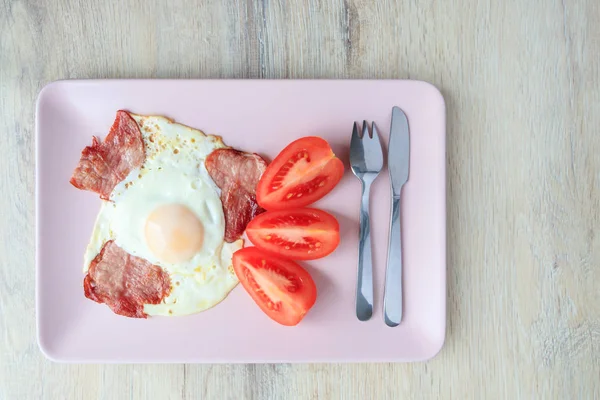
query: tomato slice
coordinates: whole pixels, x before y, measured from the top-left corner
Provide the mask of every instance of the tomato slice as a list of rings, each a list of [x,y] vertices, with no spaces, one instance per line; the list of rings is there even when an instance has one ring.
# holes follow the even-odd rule
[[[247,225],[246,233],[250,241],[259,248],[269,253],[286,258],[298,260],[312,260],[326,256],[335,250],[340,241],[339,224],[335,217],[322,210],[310,208],[300,208],[287,210],[268,211],[258,215]]]
[[[286,147],[281,152],[266,169],[257,186],[257,201],[260,206],[268,210],[277,210],[307,206],[321,198],[331,191],[341,179],[344,172],[343,162],[335,156],[328,143],[324,139],[317,137],[304,137],[293,142]]]
[[[233,256],[233,266],[236,274],[242,285],[261,309],[272,319],[280,324],[290,326],[297,325],[315,303],[317,293],[315,284],[308,272],[295,262],[270,255],[254,247],[247,247],[235,252]]]

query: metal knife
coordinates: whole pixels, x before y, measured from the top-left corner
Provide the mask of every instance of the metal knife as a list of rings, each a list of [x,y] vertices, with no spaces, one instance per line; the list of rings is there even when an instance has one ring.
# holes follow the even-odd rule
[[[399,325],[402,319],[403,301],[402,278],[401,196],[403,185],[407,182],[409,175],[410,148],[409,129],[407,118],[403,111],[398,107],[393,107],[388,152],[388,166],[392,189],[392,202],[388,250],[384,297],[384,319],[387,326],[394,327]]]

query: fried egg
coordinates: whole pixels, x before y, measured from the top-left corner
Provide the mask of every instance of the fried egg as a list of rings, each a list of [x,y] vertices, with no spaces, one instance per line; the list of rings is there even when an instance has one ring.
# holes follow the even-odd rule
[[[204,165],[205,158],[215,149],[228,147],[219,138],[171,121],[163,117],[131,115],[140,128],[145,146],[146,158],[142,166],[134,170],[114,188],[108,201],[103,202],[84,256],[84,273],[107,241],[112,240],[127,252],[161,267],[171,276],[171,293],[159,304],[144,304],[144,312],[149,315],[175,316],[196,313],[207,309],[221,302],[239,282],[232,268],[232,254],[243,246],[243,240],[230,243],[224,241],[225,222],[219,189],[211,179]]]

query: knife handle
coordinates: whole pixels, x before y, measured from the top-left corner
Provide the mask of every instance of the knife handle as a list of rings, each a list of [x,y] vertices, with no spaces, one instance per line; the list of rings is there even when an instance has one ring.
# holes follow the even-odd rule
[[[400,196],[393,196],[392,203],[391,217],[388,248],[388,254],[385,283],[384,300],[384,319],[387,326],[394,327],[399,325],[402,319],[402,312],[403,304],[402,299],[403,295],[402,284],[402,253],[401,230],[401,205]]]
[[[365,321],[371,318],[373,307],[373,287],[372,260],[369,207],[369,201],[371,181],[363,181],[362,186],[362,193],[360,213],[359,243],[358,266],[358,272],[356,294],[356,316],[361,321]]]

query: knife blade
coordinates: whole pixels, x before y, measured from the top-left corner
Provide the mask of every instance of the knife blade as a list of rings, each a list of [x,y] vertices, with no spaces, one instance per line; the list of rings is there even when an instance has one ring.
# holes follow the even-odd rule
[[[407,182],[409,175],[410,147],[409,130],[408,121],[406,115],[398,106],[392,108],[392,115],[389,144],[388,147],[388,165],[392,187],[393,196],[400,196],[402,186]]]
[[[402,319],[403,300],[402,279],[402,245],[401,222],[401,194],[404,184],[408,181],[409,175],[410,151],[409,124],[405,113],[398,107],[393,107],[388,150],[388,166],[392,189],[392,202],[388,248],[388,254],[384,295],[384,320],[387,326],[394,327],[399,325]]]

